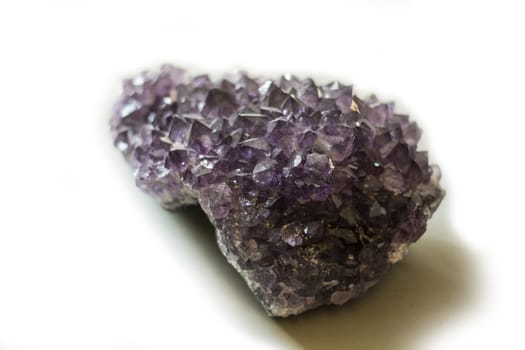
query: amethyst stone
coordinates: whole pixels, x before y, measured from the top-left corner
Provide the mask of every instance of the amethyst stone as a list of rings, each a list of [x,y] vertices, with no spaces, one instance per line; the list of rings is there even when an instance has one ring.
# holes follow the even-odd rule
[[[426,229],[426,223],[443,199],[444,192],[439,185],[439,169],[428,164],[427,152],[416,150],[422,130],[405,115],[395,114],[393,103],[380,103],[374,96],[363,100],[353,95],[352,87],[338,82],[322,85],[287,74],[276,80],[267,80],[238,73],[213,82],[207,75],[190,77],[181,69],[166,65],[157,72],[144,72],[124,82],[122,95],[115,107],[111,122],[116,147],[121,151],[134,170],[137,185],[158,200],[165,208],[173,210],[185,205],[200,205],[216,228],[216,237],[221,251],[242,276],[265,309],[272,316],[289,316],[326,304],[341,304],[364,293],[404,256],[409,245],[419,239]]]

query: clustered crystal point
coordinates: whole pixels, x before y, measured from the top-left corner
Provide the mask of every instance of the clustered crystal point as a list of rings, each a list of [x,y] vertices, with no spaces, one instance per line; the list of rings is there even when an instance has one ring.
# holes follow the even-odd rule
[[[166,64],[157,72],[145,72],[123,82],[123,94],[115,106],[111,122],[115,144],[135,170],[136,185],[172,210],[187,205],[199,204],[215,227],[219,247],[228,260],[243,277],[269,315],[285,317],[326,304],[341,304],[366,292],[406,253],[408,245],[418,240],[426,228],[426,223],[441,202],[444,192],[439,185],[439,169],[428,164],[427,152],[416,150],[422,130],[405,115],[395,114],[393,103],[380,103],[374,96],[362,100],[353,95],[352,87],[336,82],[319,86],[312,80],[286,75],[276,80],[267,80],[239,73],[214,81],[205,75],[190,77],[181,69]]]

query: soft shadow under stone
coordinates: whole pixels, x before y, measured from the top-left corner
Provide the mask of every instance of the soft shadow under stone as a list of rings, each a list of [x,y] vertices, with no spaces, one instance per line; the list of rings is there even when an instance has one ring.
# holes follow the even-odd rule
[[[471,294],[469,262],[464,250],[456,244],[436,239],[428,239],[412,248],[406,260],[397,264],[387,276],[363,297],[351,301],[343,307],[328,307],[316,309],[301,316],[278,321],[281,327],[305,349],[405,349],[414,347],[425,333],[430,332],[433,325],[437,325],[446,320],[450,314],[459,310],[468,300]]]
[[[412,246],[406,258],[394,266],[386,276],[364,296],[353,300],[342,306],[321,307],[303,314],[284,319],[267,317],[266,322],[276,325],[296,342],[301,349],[413,349],[431,333],[433,327],[453,319],[453,315],[465,309],[474,300],[476,277],[472,256],[451,230],[445,217],[447,212],[437,215],[428,232],[420,241]],[[261,316],[251,320],[258,322],[264,318],[262,309],[234,269],[230,267],[216,245],[213,227],[198,206],[182,208],[175,215],[176,220],[182,220],[187,227],[193,231],[189,235],[204,252],[212,268],[217,269],[232,285],[232,289],[244,307],[260,309]],[[259,323],[239,330],[240,332],[248,330],[258,334]]]
[[[180,235],[178,231],[176,239],[187,239],[193,242],[194,247],[202,252],[199,256],[206,260],[206,265],[208,265],[213,274],[220,275],[221,279],[230,287],[229,291],[235,294],[235,299],[242,303],[244,307],[252,308],[258,314],[265,317],[268,317],[240,275],[227,261],[221,252],[217,244],[214,227],[210,222],[207,216],[200,207],[195,205],[180,208],[171,214],[174,220],[180,225],[188,230],[188,232],[181,232],[185,235]],[[203,288],[210,287],[203,278]]]

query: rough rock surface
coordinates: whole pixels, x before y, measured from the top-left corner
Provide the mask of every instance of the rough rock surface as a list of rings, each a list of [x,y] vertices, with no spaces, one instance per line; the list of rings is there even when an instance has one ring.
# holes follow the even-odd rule
[[[337,82],[324,85],[287,75],[275,80],[267,80],[238,73],[213,82],[207,75],[190,77],[181,69],[166,64],[157,72],[145,72],[123,82],[123,94],[114,108],[111,124],[115,144],[133,168],[138,187],[154,197],[166,208],[172,210],[185,205],[199,204],[216,228],[217,241],[222,252],[243,277],[267,312],[273,316],[289,316],[325,304],[341,304],[364,293],[375,284],[425,231],[426,223],[443,198],[444,192],[439,185],[439,169],[428,164],[427,152],[417,150],[421,129],[405,115],[395,114],[393,103],[381,103],[373,96],[365,100],[354,96],[351,87]]]

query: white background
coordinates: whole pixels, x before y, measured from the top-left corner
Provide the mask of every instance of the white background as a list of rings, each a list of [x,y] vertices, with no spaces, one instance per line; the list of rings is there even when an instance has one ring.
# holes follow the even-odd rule
[[[127,1],[2,1],[0,9],[0,350],[233,348],[262,349],[408,349],[525,348],[523,333],[525,251],[523,170],[525,99],[524,10],[518,1],[241,1],[144,1],[140,5]],[[377,93],[381,99],[395,99],[401,111],[409,113],[425,130],[423,146],[430,150],[431,160],[441,165],[447,197],[431,222],[426,235],[412,249],[408,257],[365,297],[339,308],[324,308],[282,322],[267,317],[215,246],[210,227],[196,210],[175,214],[167,213],[134,186],[131,172],[112,145],[107,123],[112,103],[118,95],[120,79],[146,68],[152,68],[169,61],[195,73],[210,72],[213,76],[239,68],[270,76],[290,72],[327,82],[335,78],[354,83],[356,94]]]

